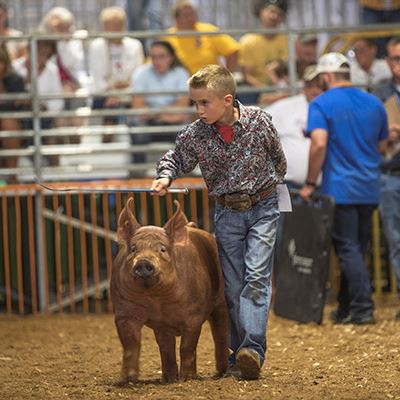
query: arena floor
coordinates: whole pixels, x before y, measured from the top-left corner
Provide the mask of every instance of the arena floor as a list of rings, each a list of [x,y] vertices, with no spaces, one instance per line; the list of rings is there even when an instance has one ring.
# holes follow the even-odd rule
[[[208,325],[204,326],[198,349],[198,370],[200,378],[189,382],[165,385],[160,382],[160,364],[158,350],[152,332],[145,327],[142,334],[141,379],[140,383],[123,387],[117,385],[120,366],[121,350],[112,315],[67,315],[28,317],[0,317],[0,399],[82,399],[86,400],[121,399],[236,399],[252,400],[279,399],[316,399],[374,399],[400,399],[400,322],[394,322],[394,316],[397,306],[394,301],[378,305],[376,313],[378,324],[371,326],[334,326],[327,320],[320,326],[312,324],[304,325],[271,315],[268,334],[269,343],[268,358],[259,381],[240,381],[233,378],[214,379],[213,346]],[[332,307],[326,307],[326,315]]]

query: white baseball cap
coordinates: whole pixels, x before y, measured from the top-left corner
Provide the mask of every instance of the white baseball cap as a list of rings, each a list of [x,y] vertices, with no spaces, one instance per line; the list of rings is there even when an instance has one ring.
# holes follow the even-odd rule
[[[336,52],[333,52],[322,55],[319,59],[316,68],[312,75],[308,77],[309,80],[313,79],[321,73],[330,72],[334,73],[337,72],[350,72],[350,65],[349,61],[343,54]]]

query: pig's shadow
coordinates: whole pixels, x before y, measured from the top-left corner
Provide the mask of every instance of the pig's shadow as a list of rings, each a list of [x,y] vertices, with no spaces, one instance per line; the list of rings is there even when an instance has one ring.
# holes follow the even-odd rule
[[[187,383],[193,381],[200,382],[210,380],[215,380],[219,378],[215,376],[203,377],[205,376],[198,376],[200,377],[193,378],[185,382],[179,381],[174,382],[170,383],[163,382],[161,378],[144,379],[140,379],[136,382],[131,382],[122,384],[116,381],[109,382],[109,384],[115,388],[124,389],[136,388],[140,388],[141,386],[154,385],[162,386],[178,384]]]

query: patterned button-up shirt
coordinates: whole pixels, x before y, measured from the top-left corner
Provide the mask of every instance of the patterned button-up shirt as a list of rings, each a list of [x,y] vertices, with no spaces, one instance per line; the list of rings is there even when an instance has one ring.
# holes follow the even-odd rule
[[[174,179],[190,172],[199,165],[210,195],[215,196],[231,193],[242,192],[253,194],[282,182],[286,172],[286,161],[278,135],[271,121],[271,116],[258,107],[250,106],[244,106],[236,101],[234,106],[239,107],[240,117],[233,125],[234,134],[231,143],[227,144],[222,138],[215,125],[209,125],[199,119],[187,126],[177,135],[175,149],[168,151],[159,161],[157,167],[157,178],[166,177]]]

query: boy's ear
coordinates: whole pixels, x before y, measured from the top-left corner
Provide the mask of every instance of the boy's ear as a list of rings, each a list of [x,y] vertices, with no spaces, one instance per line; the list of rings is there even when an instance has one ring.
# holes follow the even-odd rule
[[[226,104],[229,105],[233,103],[234,98],[232,94],[229,94],[225,95],[224,99]]]

